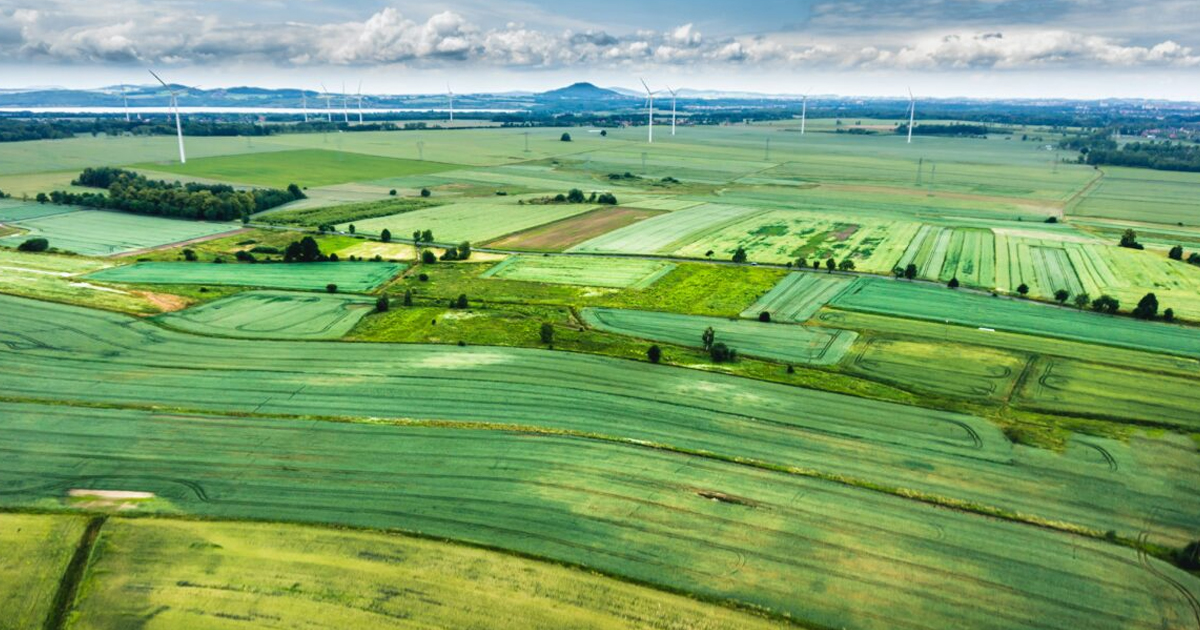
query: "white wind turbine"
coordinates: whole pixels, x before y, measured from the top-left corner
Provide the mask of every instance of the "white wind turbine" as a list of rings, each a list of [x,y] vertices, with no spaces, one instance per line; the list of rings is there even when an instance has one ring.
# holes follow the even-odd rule
[[[449,103],[449,122],[453,123],[454,117],[454,94],[448,82],[447,87],[447,92]]]
[[[671,130],[671,135],[675,137],[676,131],[676,101],[677,91],[667,86],[666,89],[672,96],[672,107]]]
[[[655,92],[650,90],[644,79],[640,79],[647,93],[648,123],[648,143],[653,143],[653,99]]]
[[[177,134],[180,158],[180,163],[185,165],[186,161],[185,150],[180,117],[177,100],[177,91],[172,88],[155,73],[150,69],[152,76],[162,84],[167,89],[170,94],[171,100],[171,106],[174,112]]]
[[[331,101],[333,97],[330,95],[326,87],[321,82],[321,86],[323,94],[322,97],[325,101],[326,106],[327,122],[332,123]]]
[[[357,95],[358,121],[361,125],[364,122],[363,117],[363,97],[361,91],[362,83],[361,79],[358,86]]]
[[[309,122],[309,116],[307,108],[307,91],[302,89],[302,106],[304,122]]]
[[[121,89],[123,98],[125,118],[126,122],[130,122],[131,121],[128,102],[127,91],[127,87],[122,83]]]
[[[803,136],[805,134],[806,122],[806,115],[808,92],[802,95],[802,113],[800,134]]]
[[[343,80],[342,91],[342,107],[343,113],[344,123],[349,124],[348,109],[348,97],[346,91],[345,83]]]
[[[907,133],[907,143],[911,144],[913,132],[913,126],[915,118],[915,99],[910,88],[909,87],[910,103],[910,118]]]

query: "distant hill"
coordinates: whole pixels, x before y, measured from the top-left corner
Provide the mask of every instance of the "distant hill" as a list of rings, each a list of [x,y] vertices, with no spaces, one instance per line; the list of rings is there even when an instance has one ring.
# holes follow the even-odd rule
[[[550,101],[599,101],[626,100],[628,97],[612,90],[601,88],[593,84],[585,82],[579,82],[566,87],[545,92],[538,95],[539,100]]]

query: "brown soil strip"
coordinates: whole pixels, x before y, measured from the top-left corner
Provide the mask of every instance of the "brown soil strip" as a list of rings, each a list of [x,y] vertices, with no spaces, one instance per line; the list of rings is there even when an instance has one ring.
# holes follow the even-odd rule
[[[497,248],[526,249],[538,251],[561,251],[597,236],[632,224],[663,213],[663,211],[616,207],[618,208],[602,208],[503,237],[498,240],[488,243],[488,247]]]
[[[187,299],[177,295],[161,293],[156,293],[148,291],[134,291],[135,294],[144,298],[163,312],[174,312],[185,308],[191,304]]]

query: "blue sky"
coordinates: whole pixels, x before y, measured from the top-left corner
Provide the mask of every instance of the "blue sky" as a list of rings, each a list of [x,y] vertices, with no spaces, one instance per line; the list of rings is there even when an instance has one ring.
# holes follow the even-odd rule
[[[726,1],[608,0],[463,0],[456,2],[273,0],[0,0],[0,89],[54,84],[83,87],[144,80],[146,67],[154,67],[178,82],[211,86],[251,84],[275,87],[364,82],[367,92],[425,92],[443,89],[448,80],[460,91],[543,90],[578,80],[632,87],[643,74],[651,81],[706,89],[882,95],[902,95],[908,86],[927,96],[1105,97],[1122,96],[1200,100],[1200,1],[1196,0],[777,0]]]

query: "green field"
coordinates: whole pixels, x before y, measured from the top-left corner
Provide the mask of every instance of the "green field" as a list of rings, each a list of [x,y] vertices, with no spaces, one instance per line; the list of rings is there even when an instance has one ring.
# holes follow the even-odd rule
[[[577,628],[771,628],[779,625],[756,616],[576,570],[479,549],[393,535],[274,524],[212,523],[139,519],[110,519],[104,527],[79,600],[75,603],[73,629],[102,630],[125,628],[211,628],[250,623],[256,628],[310,628],[515,627],[540,629]],[[158,610],[151,620],[145,619],[147,610]]]
[[[384,229],[389,229],[394,238],[410,238],[413,231],[431,230],[438,242],[453,242],[466,241],[480,243],[534,227],[594,210],[597,206],[586,204],[518,204],[516,199],[510,197],[505,202],[486,198],[460,201],[436,207],[355,222],[358,233],[379,234]],[[348,224],[337,225],[339,230],[348,230]]]
[[[284,188],[293,183],[303,187],[314,187],[358,181],[413,175],[422,175],[457,168],[457,165],[374,156],[351,152],[323,149],[290,150],[269,153],[197,158],[185,163],[152,164],[144,163],[137,166],[163,172],[209,179],[277,188]]]
[[[706,204],[657,216],[592,239],[573,247],[568,251],[591,253],[637,253],[644,254],[669,253],[687,241],[698,238],[701,234],[720,230],[725,225],[743,219],[747,216],[762,211],[751,208],[718,204]]]
[[[715,341],[725,343],[742,354],[779,361],[818,365],[836,364],[846,354],[857,335],[847,332],[785,324],[767,323],[647,311],[589,308],[581,312],[583,320],[591,326],[610,332],[656,341],[694,347],[701,346],[701,337],[707,327],[715,329]]]
[[[1039,361],[1020,392],[1020,401],[1024,406],[1051,411],[1118,419],[1130,418],[1200,432],[1200,419],[1194,411],[1200,407],[1200,388],[1197,379],[1100,365],[1067,359],[1050,358]]]
[[[0,222],[13,223],[77,211],[78,208],[45,203],[28,202],[10,199],[0,199]]]
[[[841,292],[851,285],[851,279],[844,276],[815,273],[793,273],[788,275],[766,294],[741,313],[742,318],[756,318],[763,312],[769,312],[773,321],[802,323],[808,320],[822,307]]]
[[[362,317],[374,309],[374,300],[363,296],[281,292],[277,291],[248,291],[181,311],[160,316],[157,321],[169,327],[202,335],[257,339],[336,339],[342,337],[354,327]]]
[[[336,284],[341,291],[360,292],[370,291],[394,277],[407,267],[403,263],[373,262],[233,264],[147,262],[110,268],[88,275],[90,280],[113,283],[148,284],[203,284],[260,287],[301,290],[324,290],[327,284]]]
[[[5,504],[51,503],[73,487],[151,492],[177,509],[198,515],[292,521],[323,521],[414,530],[582,564],[637,580],[759,606],[825,626],[893,628],[898,614],[914,629],[966,624],[976,628],[1038,627],[1050,621],[1063,627],[1122,628],[1180,624],[1193,613],[1146,565],[1194,591],[1200,580],[1157,560],[1142,560],[1135,551],[1064,533],[988,519],[824,481],[622,444],[494,431],[192,416],[184,418],[146,412],[5,404],[4,425],[15,436],[0,477],[5,482],[34,475],[55,481],[4,496]],[[198,584],[213,584],[227,573],[211,565]],[[301,593],[312,587],[302,580],[283,578]],[[254,445],[255,458],[245,458],[246,445]],[[948,579],[957,589],[938,588]]]
[[[961,345],[920,343],[908,341],[871,338],[863,342],[856,348],[848,364],[849,370],[872,379],[898,385],[911,390],[964,399],[1005,400],[1010,396],[1017,379],[1025,365],[1026,357],[998,350]]]
[[[84,532],[86,520],[80,517],[61,517],[0,513],[0,627],[7,629],[41,628],[51,609],[63,575]]]
[[[1189,357],[1200,357],[1200,331],[1175,325],[1140,321],[1130,318],[1109,316],[1049,306],[1028,301],[990,297],[986,295],[949,290],[943,287],[889,280],[862,278],[832,301],[832,306],[841,309],[877,313],[1061,338],[1136,349],[1142,349]]]
[[[182,220],[127,213],[71,208],[76,211],[58,213],[9,222],[27,232],[21,235],[0,239],[0,244],[14,247],[30,237],[43,237],[48,239],[51,247],[90,256],[106,256],[216,235],[239,229],[241,225]]]
[[[0,340],[0,398],[78,404],[153,406],[191,413],[220,412],[311,416],[437,419],[505,423],[616,436],[821,471],[999,507],[1019,513],[1133,535],[1143,529],[1151,505],[1156,509],[1152,537],[1176,544],[1190,540],[1200,500],[1189,488],[1200,482],[1194,452],[1151,441],[1135,450],[1111,441],[1104,446],[1121,464],[1121,474],[1038,449],[1014,446],[994,425],[974,417],[704,372],[579,354],[510,348],[319,342],[247,341],[185,335],[123,316],[0,296],[9,323]]]
[[[1200,216],[1197,212],[1197,200],[1200,196],[1200,174],[1114,167],[1106,166],[1102,168],[1104,175],[1098,184],[1070,210],[1071,215],[1111,218],[1162,224],[1200,225]]]
[[[513,256],[489,269],[480,277],[496,277],[512,280],[616,288],[645,289],[674,269],[676,265],[663,261],[623,258]]]

